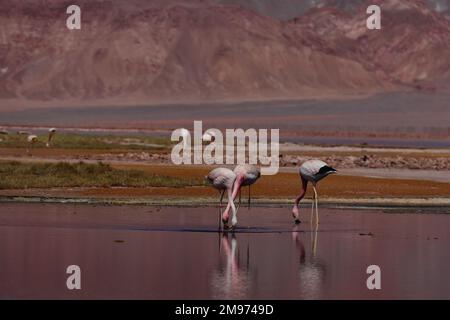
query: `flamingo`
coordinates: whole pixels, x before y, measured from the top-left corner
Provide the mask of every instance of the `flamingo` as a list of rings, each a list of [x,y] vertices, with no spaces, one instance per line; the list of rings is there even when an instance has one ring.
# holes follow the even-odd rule
[[[228,203],[227,207],[224,211],[219,218],[219,231],[220,229],[220,221],[222,218],[225,227],[228,223],[229,217],[229,213],[230,207],[233,215],[232,220],[232,228],[237,224],[237,217],[236,219],[237,212],[232,196],[233,186],[235,182],[236,178],[236,174],[231,170],[227,168],[216,168],[209,173],[205,178],[212,186],[220,192],[222,192],[222,198],[225,191],[227,191],[228,195]]]
[[[51,128],[47,131],[49,132],[48,139],[47,144],[46,142],[46,147],[49,148],[50,146],[51,141],[53,137],[56,133],[56,128]]]
[[[317,183],[329,175],[337,172],[337,170],[329,166],[324,162],[320,160],[310,160],[305,162],[300,166],[299,173],[301,178],[302,184],[302,189],[299,195],[296,199],[292,212],[294,218],[295,224],[300,224],[301,222],[299,219],[299,202],[303,199],[305,195],[307,190],[307,186],[308,182],[312,183],[314,191],[314,196],[312,205],[311,220],[312,224],[312,217],[314,209],[314,203],[316,207],[316,224],[319,225],[318,206],[318,198],[316,188]]]
[[[254,165],[245,164],[243,165],[237,165],[234,170],[234,172],[236,175],[236,182],[233,191],[233,199],[235,199],[239,191],[239,195],[241,195],[240,191],[242,186],[249,186],[248,200],[248,204],[250,208],[250,189],[251,185],[255,183],[259,179],[261,175],[260,168]],[[241,196],[239,197],[239,205],[240,203]]]
[[[29,149],[28,147],[27,150],[28,155],[31,155],[30,151],[30,147],[31,149],[37,141],[38,143],[38,137],[36,135],[30,134],[32,135],[28,135],[27,140],[29,145]]]
[[[9,133],[8,132],[4,130],[0,130],[0,135],[7,136],[8,136]],[[3,141],[3,139],[0,139],[0,141]],[[6,138],[5,139],[6,141]]]
[[[212,130],[208,130],[203,134],[202,139],[203,141],[207,142],[211,142],[215,140],[215,134]]]

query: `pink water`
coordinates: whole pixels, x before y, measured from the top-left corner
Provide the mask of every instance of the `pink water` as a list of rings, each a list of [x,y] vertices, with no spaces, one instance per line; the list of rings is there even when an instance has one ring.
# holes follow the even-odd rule
[[[122,299],[345,299],[413,299],[450,298],[450,279],[448,266],[450,261],[450,217],[446,209],[423,212],[409,209],[400,212],[394,211],[320,208],[321,222],[317,233],[310,228],[308,208],[302,210],[303,225],[293,227],[288,208],[241,208],[239,212],[239,227],[234,234],[221,234],[217,232],[217,207],[190,208],[143,206],[106,206],[43,204],[4,204],[0,205],[0,299],[54,298],[71,299],[115,298]],[[81,269],[81,290],[68,290],[66,286],[66,267],[77,264]],[[366,268],[370,265],[381,266],[381,290],[368,291]]]

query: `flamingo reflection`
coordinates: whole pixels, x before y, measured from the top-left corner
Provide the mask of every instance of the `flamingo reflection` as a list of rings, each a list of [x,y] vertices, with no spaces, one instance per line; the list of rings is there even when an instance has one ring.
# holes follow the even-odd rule
[[[317,258],[318,238],[318,228],[311,229],[311,250],[309,258],[307,260],[305,247],[300,237],[300,230],[298,225],[294,225],[292,232],[292,238],[293,244],[299,255],[299,287],[301,298],[314,299],[321,297],[324,281],[325,273],[325,265]]]
[[[237,240],[235,234],[223,233],[221,236],[221,260],[220,267],[214,275],[212,281],[213,290],[216,294],[218,299],[235,299],[244,298],[248,295],[248,291],[250,286],[249,267],[249,250],[248,246],[246,252],[246,263],[245,267],[241,266]]]

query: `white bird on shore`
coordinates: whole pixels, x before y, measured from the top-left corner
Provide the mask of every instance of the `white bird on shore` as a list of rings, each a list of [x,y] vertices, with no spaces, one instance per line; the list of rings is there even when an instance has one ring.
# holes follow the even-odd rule
[[[8,134],[8,132],[4,130],[0,130],[0,135],[5,136],[9,135]],[[4,139],[1,139],[0,138],[0,142],[4,140]],[[6,139],[5,137],[5,141]]]
[[[212,130],[208,130],[203,134],[202,139],[205,142],[210,142],[214,141],[215,137],[215,135],[213,131]]]
[[[186,149],[188,145],[188,144],[187,140],[189,139],[190,141],[190,133],[187,129],[183,128],[180,129],[180,134],[183,140],[183,148]]]
[[[35,135],[31,135],[33,134],[29,135],[28,134],[27,140],[29,147],[28,149],[27,147],[27,152],[31,157],[30,149],[33,148],[34,144],[38,142],[38,137]]]
[[[50,148],[50,144],[53,137],[56,133],[56,128],[51,128],[47,131],[49,132],[48,136],[48,140],[46,144],[47,149],[49,146]]]
[[[209,183],[223,195],[226,190],[228,194],[228,202],[227,207],[224,211],[222,215],[222,212],[219,217],[219,231],[220,229],[220,221],[221,219],[225,226],[227,226],[229,218],[229,211],[231,207],[233,217],[232,218],[232,228],[237,224],[237,212],[232,196],[233,188],[236,178],[236,174],[232,170],[225,168],[216,168],[209,173],[205,178]]]
[[[305,162],[300,166],[299,173],[301,178],[302,184],[302,189],[298,197],[296,198],[292,213],[296,224],[300,224],[299,215],[299,202],[303,199],[305,195],[307,190],[307,186],[308,182],[312,183],[314,191],[314,197],[312,205],[311,220],[312,224],[312,220],[314,208],[314,203],[316,207],[316,224],[319,224],[318,207],[318,197],[317,193],[316,188],[317,183],[329,175],[337,172],[338,171],[329,166],[324,162],[320,160],[310,160]]]

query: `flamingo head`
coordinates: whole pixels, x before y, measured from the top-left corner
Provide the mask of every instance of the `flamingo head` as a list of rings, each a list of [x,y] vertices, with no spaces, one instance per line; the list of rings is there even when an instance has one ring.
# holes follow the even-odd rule
[[[294,223],[297,225],[301,223],[300,219],[299,218],[299,203],[304,197],[306,193],[308,181],[301,175],[302,189],[302,190],[297,198],[293,208],[292,211],[292,215],[294,219]]]
[[[236,215],[233,215],[231,222],[232,228],[235,228],[238,222],[237,219]]]

